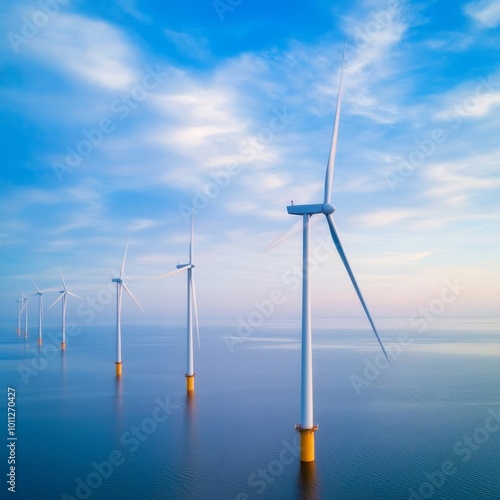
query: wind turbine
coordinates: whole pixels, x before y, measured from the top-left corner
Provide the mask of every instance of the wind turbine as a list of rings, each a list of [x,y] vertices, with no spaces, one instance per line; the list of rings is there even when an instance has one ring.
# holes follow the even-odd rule
[[[28,334],[28,297],[18,290],[21,295],[22,306],[21,311],[21,315],[24,310],[25,312],[25,338],[27,338]]]
[[[314,462],[314,433],[318,428],[313,419],[313,391],[312,368],[312,346],[311,325],[309,267],[309,227],[311,217],[316,214],[323,214],[326,218],[334,244],[342,261],[377,339],[388,362],[388,357],[350,266],[339,237],[332,215],[335,209],[331,203],[334,166],[338,135],[342,95],[343,61],[342,63],[332,139],[326,172],[323,204],[293,205],[286,207],[289,214],[302,216],[303,252],[302,281],[302,335],[301,358],[301,421],[296,426],[296,430],[300,433],[301,449],[300,461],[305,462]]]
[[[189,394],[194,390],[194,379],[195,375],[194,368],[193,339],[193,323],[194,321],[197,335],[198,345],[200,347],[197,305],[194,278],[192,273],[195,266],[193,263],[193,250],[194,228],[194,206],[193,206],[191,230],[189,249],[189,262],[185,264],[178,264],[176,270],[159,276],[153,279],[159,279],[167,277],[187,271],[187,370],[185,375],[186,379],[186,389]]]
[[[66,348],[66,314],[67,300],[67,296],[70,295],[81,300],[81,298],[67,289],[62,273],[60,272],[63,286],[63,290],[59,291],[61,295],[50,305],[49,309],[53,306],[60,300],[62,300],[62,338],[61,349],[63,352]]]
[[[111,281],[117,284],[117,306],[116,321],[117,343],[117,360],[115,364],[116,370],[116,377],[122,377],[122,366],[121,343],[121,320],[122,298],[123,288],[127,292],[143,312],[144,311],[139,303],[132,293],[123,281],[125,264],[129,244],[130,238],[130,234],[127,241],[119,278],[112,278]]]
[[[21,298],[16,301],[18,304],[17,324],[16,332],[18,336],[20,333],[20,328],[21,316],[23,304],[23,299]]]
[[[43,310],[43,301],[42,297],[43,293],[38,287],[34,281],[32,278],[33,285],[34,284],[37,291],[36,293],[32,294],[32,296],[38,295],[38,345],[41,346],[42,344],[42,332]]]

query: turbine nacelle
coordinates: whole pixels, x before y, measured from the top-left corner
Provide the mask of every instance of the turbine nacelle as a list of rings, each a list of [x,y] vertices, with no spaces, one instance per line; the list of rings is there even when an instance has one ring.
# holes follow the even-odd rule
[[[123,280],[120,278],[112,278],[111,281],[115,283],[123,283]]]
[[[189,264],[179,264],[175,267],[178,269],[188,268],[192,268],[196,267],[192,264],[188,263]]]
[[[309,214],[307,215],[319,214],[330,215],[335,211],[335,207],[329,203],[324,203],[322,204],[316,204],[296,205],[292,205],[287,207],[288,213],[294,215],[300,215]]]

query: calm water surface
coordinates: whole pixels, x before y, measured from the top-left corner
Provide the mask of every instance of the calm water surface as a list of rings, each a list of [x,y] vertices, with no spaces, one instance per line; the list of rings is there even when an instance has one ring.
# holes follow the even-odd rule
[[[123,378],[118,384],[114,378],[115,339],[113,326],[82,328],[81,334],[67,339],[67,350],[62,356],[49,337],[58,335],[57,327],[44,330],[45,354],[39,352],[34,331],[27,340],[8,329],[0,329],[1,382],[4,392],[2,407],[7,405],[7,386],[16,388],[17,399],[16,499],[186,499],[207,500],[290,499],[389,500],[414,498],[455,499],[500,498],[500,427],[500,324],[479,322],[431,331],[408,333],[410,341],[399,345],[401,352],[388,367],[380,363],[376,346],[366,328],[333,329],[320,325],[314,332],[315,421],[321,426],[316,434],[316,462],[312,468],[301,467],[297,457],[298,438],[293,427],[299,420],[300,347],[298,325],[276,325],[257,330],[251,338],[228,349],[224,333],[235,334],[235,325],[204,325],[201,350],[195,352],[196,392],[192,399],[185,396],[185,342],[183,325],[123,326]],[[385,343],[395,346],[400,328],[381,328]],[[3,450],[2,471],[7,472],[7,451]],[[6,443],[8,421],[5,417],[2,434]],[[9,494],[4,482],[2,498]]]

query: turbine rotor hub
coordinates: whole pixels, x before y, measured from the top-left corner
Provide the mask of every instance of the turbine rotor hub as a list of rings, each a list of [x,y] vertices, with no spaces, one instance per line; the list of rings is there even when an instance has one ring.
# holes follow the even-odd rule
[[[329,215],[333,213],[335,211],[335,207],[329,203],[324,203],[323,206],[323,212],[325,215]]]

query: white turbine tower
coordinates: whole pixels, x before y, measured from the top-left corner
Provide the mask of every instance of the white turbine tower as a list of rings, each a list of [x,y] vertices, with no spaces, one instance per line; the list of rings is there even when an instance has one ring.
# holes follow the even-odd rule
[[[61,350],[65,351],[66,347],[66,314],[67,300],[67,296],[70,295],[81,300],[81,298],[67,289],[62,273],[60,272],[63,286],[63,290],[59,291],[61,295],[50,305],[49,309],[53,306],[60,300],[62,300],[62,335]]]
[[[200,345],[197,306],[195,285],[193,273],[194,264],[193,263],[193,250],[194,228],[194,206],[193,208],[191,230],[189,249],[189,262],[185,264],[178,264],[176,270],[159,276],[153,279],[160,279],[187,271],[187,370],[185,375],[186,379],[186,388],[189,394],[194,390],[194,379],[195,375],[194,368],[193,339],[193,322],[195,325],[198,343],[198,348]]]
[[[28,297],[21,292],[19,291],[21,295],[21,300],[22,304],[21,313],[21,315],[24,310],[25,312],[25,338],[27,338],[28,334]]]
[[[32,278],[33,285],[34,284],[37,291],[36,293],[32,294],[32,296],[38,295],[38,345],[41,346],[42,344],[42,333],[43,311],[43,301],[42,297],[43,293],[38,287],[34,281]]]
[[[121,343],[121,318],[122,300],[123,288],[130,296],[143,312],[144,311],[139,303],[132,293],[123,281],[125,264],[129,244],[130,238],[130,234],[127,241],[119,278],[112,278],[111,281],[117,284],[117,303],[116,322],[117,344],[117,352],[116,356],[117,360],[115,364],[116,368],[116,377],[122,377],[122,366]]]
[[[20,329],[21,317],[23,305],[23,300],[22,298],[16,301],[18,304],[17,321],[17,325],[16,332],[18,336],[20,333]]]
[[[309,264],[309,227],[311,216],[317,214],[325,215],[334,244],[344,265],[367,317],[385,356],[389,362],[388,357],[345,254],[332,215],[335,209],[331,203],[334,165],[338,135],[342,93],[343,60],[342,64],[333,133],[325,179],[324,197],[323,204],[293,205],[286,207],[289,214],[302,216],[303,226],[303,257],[302,280],[302,336],[301,359],[301,421],[296,427],[301,437],[301,454],[300,461],[305,462],[314,462],[314,433],[319,426],[314,425],[313,412],[312,349],[310,303]]]

